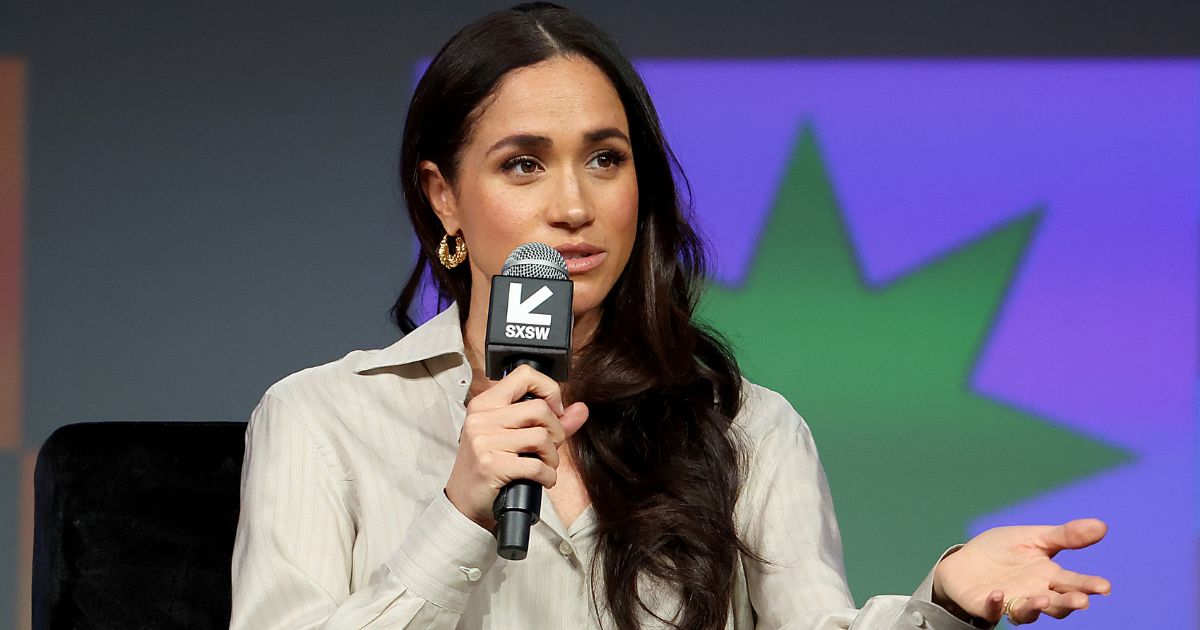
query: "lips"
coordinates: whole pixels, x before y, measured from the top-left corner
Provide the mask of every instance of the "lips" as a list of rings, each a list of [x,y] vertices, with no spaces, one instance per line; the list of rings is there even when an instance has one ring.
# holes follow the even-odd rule
[[[599,248],[586,243],[566,244],[554,247],[564,257],[569,275],[574,275],[587,272],[599,266],[608,254]]]

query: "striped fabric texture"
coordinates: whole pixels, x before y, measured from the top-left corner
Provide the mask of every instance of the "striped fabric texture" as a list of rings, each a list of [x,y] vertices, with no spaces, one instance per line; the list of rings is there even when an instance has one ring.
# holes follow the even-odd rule
[[[597,601],[602,590],[591,570],[594,548],[594,519],[590,508],[564,528],[547,497],[525,561],[507,561],[496,557],[494,538],[451,505],[442,492],[455,458],[472,373],[464,355],[457,309],[453,305],[399,341],[383,350],[353,351],[342,359],[290,375],[267,390],[250,421],[242,483],[242,507],[233,561],[233,630],[258,630],[314,628],[540,629],[615,627]],[[744,557],[735,576],[735,593],[727,628],[743,629],[971,628],[931,603],[931,573],[912,596],[877,596],[856,611],[843,574],[840,537],[826,480],[809,429],[783,396],[748,383],[745,403],[735,425],[747,455],[747,469],[735,516],[742,538],[769,561],[766,565]],[[639,584],[658,615],[670,619],[679,606],[670,584]],[[647,613],[644,628],[664,626]]]

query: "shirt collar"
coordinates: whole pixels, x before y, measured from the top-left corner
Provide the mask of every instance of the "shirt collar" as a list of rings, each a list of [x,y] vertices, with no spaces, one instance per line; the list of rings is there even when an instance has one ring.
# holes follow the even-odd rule
[[[409,333],[395,343],[370,355],[361,361],[354,371],[360,374],[374,369],[404,365],[450,354],[457,354],[465,358],[464,345],[459,318],[459,310],[456,303],[452,303],[449,307]]]

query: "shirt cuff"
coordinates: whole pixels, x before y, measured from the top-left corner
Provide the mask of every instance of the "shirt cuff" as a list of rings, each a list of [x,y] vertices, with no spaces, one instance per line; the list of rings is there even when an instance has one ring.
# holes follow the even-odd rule
[[[903,617],[910,621],[913,628],[926,629],[956,629],[960,630],[991,629],[997,625],[980,618],[975,618],[969,623],[962,620],[932,602],[932,588],[937,562],[916,590],[903,612]],[[962,543],[948,548],[939,558],[938,563],[963,547]]]
[[[462,613],[473,588],[498,559],[495,540],[491,534],[469,519],[451,504],[443,492],[438,492],[429,506],[410,526],[400,547],[387,562],[389,578],[402,584],[415,594],[440,607]]]

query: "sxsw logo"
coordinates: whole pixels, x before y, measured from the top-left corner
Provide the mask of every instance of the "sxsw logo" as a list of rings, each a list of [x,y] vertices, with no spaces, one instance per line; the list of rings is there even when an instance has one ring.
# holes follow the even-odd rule
[[[554,294],[548,286],[542,286],[526,299],[521,300],[522,284],[515,282],[509,285],[509,289],[506,316],[505,336],[514,339],[531,339],[548,340],[552,323],[552,315],[532,312]]]

